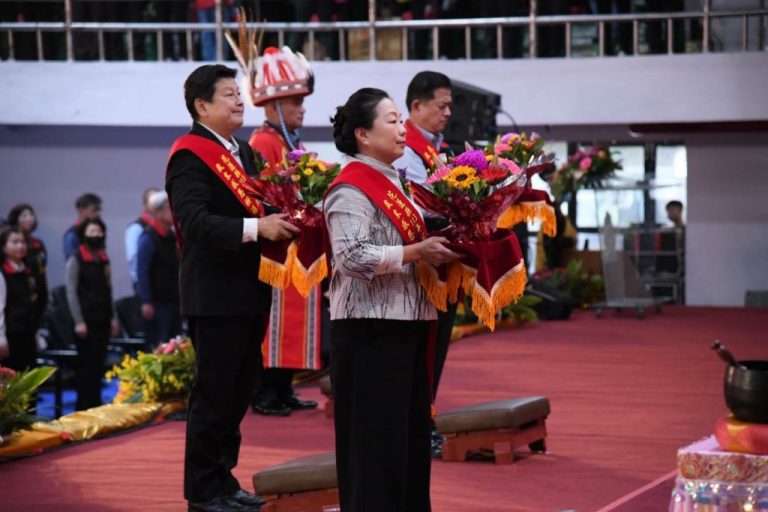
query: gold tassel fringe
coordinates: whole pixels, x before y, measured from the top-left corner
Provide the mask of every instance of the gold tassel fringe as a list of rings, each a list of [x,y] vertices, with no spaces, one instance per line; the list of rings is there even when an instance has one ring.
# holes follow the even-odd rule
[[[471,290],[466,292],[472,297],[472,310],[478,317],[490,330],[494,332],[496,315],[505,307],[511,303],[519,300],[523,295],[527,280],[527,276],[523,261],[506,273],[494,286],[489,297],[484,289],[475,283]]]
[[[273,287],[283,290],[290,284],[291,272],[297,249],[296,242],[294,242],[289,245],[285,262],[283,263],[272,260],[262,255],[260,264],[259,275],[259,279],[263,282]]]
[[[445,283],[440,281],[437,270],[431,265],[423,261],[418,261],[417,268],[418,280],[425,292],[429,301],[439,310],[444,312],[447,311],[447,307],[448,291]]]
[[[459,288],[463,288],[466,295],[472,297],[472,311],[477,315],[478,319],[492,331],[495,329],[495,317],[505,307],[511,303],[518,301],[523,295],[527,280],[527,275],[523,260],[511,269],[497,281],[489,295],[482,287],[477,284],[476,275],[476,270],[457,262],[452,263],[448,270],[447,283],[441,282],[438,277],[437,270],[429,264],[419,261],[418,266],[418,273],[419,283],[425,291],[429,300],[439,311],[446,311],[447,307],[446,301],[453,303],[457,301]]]
[[[306,269],[298,258],[294,254],[294,260],[292,263],[291,279],[295,288],[303,298],[307,298],[314,288],[328,275],[328,271],[326,257],[324,253],[310,265],[309,269]]]
[[[544,201],[526,202],[511,205],[502,215],[497,222],[497,227],[502,228],[510,228],[521,222],[529,222],[537,220],[541,220],[541,231],[547,236],[554,237],[557,231],[557,227],[555,213],[553,206]]]

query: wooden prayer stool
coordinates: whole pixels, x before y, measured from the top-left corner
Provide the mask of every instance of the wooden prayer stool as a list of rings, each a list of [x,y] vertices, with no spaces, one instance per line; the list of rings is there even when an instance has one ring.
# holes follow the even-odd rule
[[[497,464],[509,464],[515,461],[514,450],[527,445],[532,452],[542,453],[546,451],[545,439],[546,431],[545,421],[550,412],[550,403],[547,397],[525,397],[482,403],[450,411],[437,416],[436,425],[439,433],[443,435],[442,461],[465,461],[468,454],[486,454],[493,457]]]
[[[330,375],[326,375],[320,378],[319,383],[321,392],[327,399],[324,406],[325,414],[327,419],[333,419],[334,415],[334,406],[331,382]]]
[[[259,511],[264,512],[322,512],[324,507],[338,506],[339,502],[335,455],[334,451],[295,459],[263,470],[253,476],[253,484],[256,493],[267,501]]]

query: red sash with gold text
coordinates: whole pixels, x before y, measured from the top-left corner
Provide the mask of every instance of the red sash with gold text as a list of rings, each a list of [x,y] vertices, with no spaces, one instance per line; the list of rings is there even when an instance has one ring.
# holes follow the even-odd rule
[[[378,207],[385,213],[398,230],[406,245],[421,241],[426,237],[427,231],[426,226],[422,217],[402,191],[380,172],[360,162],[352,162],[345,167],[328,189],[327,195],[335,187],[342,184],[352,185],[361,191]]]
[[[419,155],[427,168],[432,168],[435,164],[437,162],[438,154],[434,147],[423,135],[417,126],[408,119],[405,121],[406,135],[406,145]]]
[[[178,138],[174,143],[169,154],[169,161],[175,153],[181,150],[189,150],[204,162],[227,187],[246,210],[254,217],[260,217],[264,215],[264,208],[260,201],[251,196],[255,191],[250,183],[251,179],[241,166],[223,146],[211,140],[201,136],[188,134]],[[183,239],[178,225],[176,225],[176,233],[180,247],[183,247]]]

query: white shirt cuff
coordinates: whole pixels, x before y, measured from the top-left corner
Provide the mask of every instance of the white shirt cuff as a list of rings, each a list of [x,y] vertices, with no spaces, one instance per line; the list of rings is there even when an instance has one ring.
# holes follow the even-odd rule
[[[242,241],[243,243],[250,242],[256,242],[258,238],[258,218],[243,218],[243,230]]]
[[[404,250],[403,246],[400,245],[396,246],[383,246],[382,258],[375,273],[377,275],[391,273],[399,273],[403,272],[403,263],[402,265]]]

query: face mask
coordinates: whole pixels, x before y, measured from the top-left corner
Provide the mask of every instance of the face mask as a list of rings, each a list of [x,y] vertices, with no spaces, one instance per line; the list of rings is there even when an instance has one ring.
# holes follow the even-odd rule
[[[85,244],[91,248],[97,249],[104,247],[104,237],[100,236],[85,236]]]

